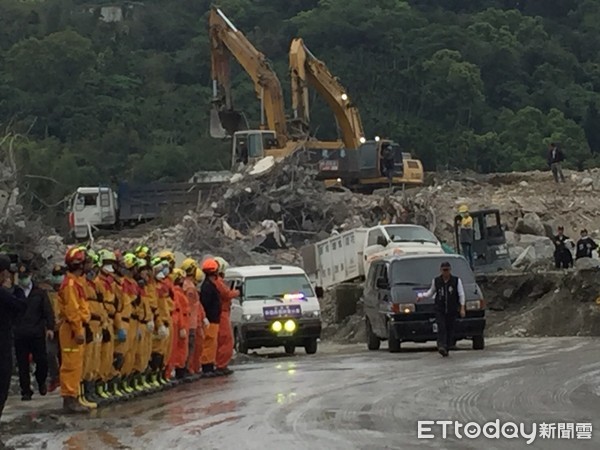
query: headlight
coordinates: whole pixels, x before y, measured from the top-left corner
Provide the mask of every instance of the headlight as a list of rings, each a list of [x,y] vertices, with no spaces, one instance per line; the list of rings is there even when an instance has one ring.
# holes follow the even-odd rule
[[[467,301],[465,305],[466,306],[466,310],[477,310],[482,309],[482,302],[479,300],[475,300],[477,301]]]
[[[285,332],[286,331],[291,333],[294,332],[296,329],[296,323],[292,320],[287,320],[284,325]]]
[[[415,304],[411,303],[412,304],[400,304],[399,307],[399,311],[402,313],[406,314],[413,313],[415,310]]]
[[[271,327],[272,331],[277,332],[278,332],[282,331],[283,327],[282,323],[280,321],[276,321],[272,323]]]

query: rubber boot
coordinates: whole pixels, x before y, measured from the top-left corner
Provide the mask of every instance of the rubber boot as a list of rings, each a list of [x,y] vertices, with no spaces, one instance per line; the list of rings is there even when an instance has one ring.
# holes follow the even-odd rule
[[[151,386],[155,389],[157,389],[161,387],[161,385],[158,381],[158,374],[159,373],[155,372],[151,375]]]
[[[215,372],[214,364],[204,364],[206,365],[202,365],[202,378],[211,378],[217,376]]]
[[[138,373],[133,376],[132,380],[132,386],[137,393],[142,393],[144,389],[143,388],[141,379],[141,375]]]
[[[82,381],[79,386],[79,391],[78,400],[81,405],[86,408],[91,409],[96,409],[98,404],[90,402],[85,398],[84,391],[84,384]]]
[[[164,387],[168,386],[170,384],[168,380],[167,380],[165,376],[164,369],[161,369],[159,372],[158,379],[159,383]]]
[[[103,400],[101,397],[96,394],[95,390],[95,386],[93,381],[84,381],[83,386],[84,384],[84,396],[88,402],[97,404],[99,406],[102,404]]]
[[[152,390],[152,387],[150,383],[151,375],[151,373],[150,372],[146,372],[145,374],[141,376],[141,381],[143,389],[148,391]]]
[[[123,390],[128,394],[132,395],[134,393],[134,389],[130,386],[131,380],[129,376],[126,377],[123,377],[121,387],[122,385],[122,390]]]
[[[109,392],[110,392],[119,400],[124,399],[125,395],[121,392],[118,386],[117,377],[114,377],[114,378],[110,380],[108,384],[109,386]]]
[[[105,402],[110,402],[112,399],[109,393],[107,392],[106,385],[102,380],[100,380],[96,382],[96,392],[101,399]]]
[[[67,413],[86,413],[90,411],[90,408],[84,406],[80,403],[76,397],[63,397],[63,410]]]

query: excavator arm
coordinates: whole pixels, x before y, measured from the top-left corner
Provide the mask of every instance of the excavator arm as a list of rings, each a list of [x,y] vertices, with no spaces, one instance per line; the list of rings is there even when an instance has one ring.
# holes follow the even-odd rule
[[[288,140],[284,101],[280,81],[268,62],[264,54],[258,51],[238,29],[232,23],[219,8],[212,7],[209,18],[209,28],[211,44],[211,56],[214,100],[227,112],[233,112],[231,93],[231,85],[229,71],[229,56],[232,55],[249,75],[253,82],[257,96],[261,99],[261,114],[266,114],[266,126],[271,130],[276,132],[278,144],[283,147]],[[219,86],[225,91],[225,99],[219,98]],[[261,116],[261,128],[265,128],[264,120]]]
[[[345,147],[349,149],[357,149],[365,140],[361,118],[357,107],[352,104],[344,88],[323,62],[316,58],[308,49],[301,38],[296,38],[291,43],[289,56],[293,106],[295,118],[300,119],[308,123],[309,119],[308,90],[309,83],[325,100],[333,112],[341,132],[341,136]]]

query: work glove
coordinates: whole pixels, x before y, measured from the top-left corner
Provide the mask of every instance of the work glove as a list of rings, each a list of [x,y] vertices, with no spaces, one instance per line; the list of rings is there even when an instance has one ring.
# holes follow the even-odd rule
[[[127,333],[125,329],[118,329],[117,334],[117,340],[120,342],[125,342],[127,338]]]
[[[203,322],[205,328],[209,326],[210,324],[209,320],[206,317],[205,319],[204,317]]]
[[[181,339],[185,339],[187,336],[187,330],[183,329],[181,329],[179,333],[180,340]]]
[[[158,336],[162,339],[164,339],[168,338],[169,334],[169,330],[166,326],[162,325],[158,327]]]
[[[102,333],[96,333],[94,336],[94,342],[97,343],[102,343],[103,339],[103,337]]]
[[[153,333],[155,329],[155,323],[153,321],[149,321],[146,325],[147,328],[150,333]]]

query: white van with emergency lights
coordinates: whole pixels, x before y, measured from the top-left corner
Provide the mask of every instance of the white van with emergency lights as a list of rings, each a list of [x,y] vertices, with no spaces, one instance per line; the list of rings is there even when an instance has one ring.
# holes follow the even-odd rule
[[[294,354],[296,346],[303,346],[307,354],[316,353],[321,331],[321,319],[320,306],[315,290],[303,269],[293,266],[272,265],[232,267],[226,271],[225,280],[229,286],[240,291],[240,297],[233,300],[231,314],[231,324],[233,328],[236,350],[241,353],[247,353],[249,349],[284,346],[286,354]]]

